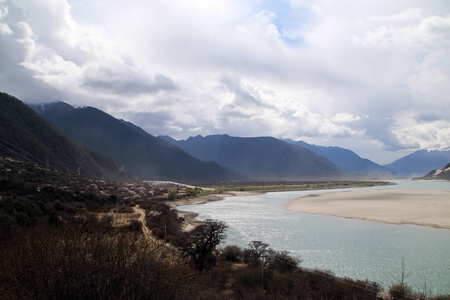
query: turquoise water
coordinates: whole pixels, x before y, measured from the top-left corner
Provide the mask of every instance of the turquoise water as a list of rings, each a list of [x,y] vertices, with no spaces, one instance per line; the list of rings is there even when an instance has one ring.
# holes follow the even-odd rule
[[[224,221],[229,225],[225,245],[238,245],[244,247],[253,240],[260,240],[270,245],[273,249],[290,251],[292,255],[299,257],[303,260],[301,267],[329,270],[339,276],[373,280],[387,287],[399,280],[403,265],[408,276],[406,282],[418,291],[422,291],[426,285],[427,294],[437,295],[450,293],[450,230],[411,225],[392,225],[367,221],[285,211],[282,206],[298,196],[322,193],[335,192],[340,190],[320,190],[316,191],[278,192],[261,195],[229,197],[223,200],[199,205],[181,206],[179,210],[193,211],[199,214],[199,219],[204,220],[209,218]],[[385,187],[374,187],[369,189],[390,188],[394,189],[403,188],[435,189],[450,190],[450,182],[421,182],[397,181],[398,185]]]

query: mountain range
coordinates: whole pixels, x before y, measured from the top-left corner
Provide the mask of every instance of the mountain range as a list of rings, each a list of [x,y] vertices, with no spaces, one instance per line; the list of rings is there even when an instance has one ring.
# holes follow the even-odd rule
[[[86,146],[72,140],[66,136],[59,130],[41,117],[25,104],[16,98],[4,93],[0,93],[0,155],[37,164],[45,167],[71,173],[78,173],[90,177],[103,178],[119,180],[132,180],[133,176],[125,172],[120,171],[119,167],[113,159],[107,155],[95,149]]]
[[[254,179],[264,180],[281,179],[327,179],[344,177],[349,175],[326,158],[318,155],[308,149],[287,143],[278,139],[271,137],[253,137],[249,138],[237,137],[232,137],[228,135],[212,135],[204,137],[200,135],[186,140],[177,141],[167,136],[160,136],[160,137],[182,149],[197,158],[204,160],[211,160],[236,171],[244,175]]]
[[[97,149],[111,156],[128,171],[142,179],[204,180],[241,180],[245,177],[230,169],[221,166],[215,162],[198,160],[187,153],[167,142],[149,134],[140,128],[128,122],[114,118],[102,111],[92,107],[76,108],[61,102],[42,105],[33,105],[32,108],[59,129],[73,139]]]
[[[382,166],[361,157],[352,151],[344,148],[312,145],[301,141],[281,140],[271,137],[257,137],[247,138],[224,135],[198,136],[178,141],[167,136],[157,137],[153,136],[134,124],[115,118],[93,107],[75,108],[63,102],[35,105],[31,105],[32,110],[19,100],[4,93],[0,93],[0,155],[8,155],[49,165],[63,171],[80,172],[88,176],[110,178],[121,178],[134,175],[141,179],[208,180],[234,180],[255,179],[262,180],[353,179],[368,176],[374,178],[384,178],[398,175],[404,177],[414,177],[421,176],[450,162],[450,151],[424,150],[417,151],[390,164]]]
[[[322,156],[330,160],[340,168],[348,172],[356,174],[371,175],[381,176],[385,178],[395,176],[395,172],[394,172],[388,168],[375,163],[368,159],[362,158],[354,152],[350,150],[338,147],[329,147],[313,145],[307,143],[303,141],[294,141],[290,139],[286,139],[283,141],[301,146],[312,151],[317,154]]]

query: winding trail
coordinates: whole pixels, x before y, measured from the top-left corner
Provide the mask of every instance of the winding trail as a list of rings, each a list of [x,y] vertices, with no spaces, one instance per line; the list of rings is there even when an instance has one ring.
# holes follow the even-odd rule
[[[138,219],[139,223],[140,221],[142,225],[142,230],[144,235],[148,240],[149,238],[150,240],[151,236],[150,232],[146,225],[145,218],[145,210],[139,207],[139,205],[137,205],[133,207],[133,210],[140,215]]]

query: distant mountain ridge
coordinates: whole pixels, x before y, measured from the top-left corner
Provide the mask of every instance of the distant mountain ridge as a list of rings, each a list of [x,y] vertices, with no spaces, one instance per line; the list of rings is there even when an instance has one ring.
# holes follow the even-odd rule
[[[195,158],[173,145],[147,133],[142,129],[128,122],[114,118],[102,111],[92,107],[76,108],[62,102],[31,106],[46,119],[72,138],[108,154],[125,167],[129,171],[142,179],[203,180],[232,180],[243,179],[243,176],[214,162],[206,162]]]
[[[395,173],[390,169],[375,163],[368,159],[362,158],[354,152],[350,150],[338,147],[330,147],[320,146],[309,144],[303,141],[296,141],[289,139],[284,139],[286,142],[301,146],[314,152],[330,160],[340,168],[346,171],[351,173],[362,174],[367,174],[383,176],[395,176]]]
[[[84,175],[84,176],[119,180],[135,180],[131,175],[120,171],[119,167],[113,159],[100,151],[80,144],[70,139],[17,98],[0,92],[0,155],[14,158],[18,160],[29,161],[45,167],[48,165],[49,167],[60,171]]]
[[[426,175],[422,177],[416,178],[413,179],[420,180],[445,180],[450,181],[450,163],[449,163],[442,168],[434,170],[430,172]]]
[[[191,137],[186,140],[177,141],[167,136],[161,136],[159,137],[179,147],[194,156],[200,159],[213,161],[254,179],[268,180],[273,179],[323,179],[337,178],[348,175],[329,160],[316,154],[309,150],[298,146],[289,144],[285,142],[272,137],[254,137],[250,138],[234,137],[227,135],[212,135],[204,137],[200,135],[195,137]]]
[[[390,164],[384,165],[386,167],[392,170],[401,176],[408,177],[415,177],[422,176],[432,170],[438,169],[447,164],[450,160],[450,150],[429,150],[426,149],[422,150],[415,151],[415,152],[397,160]]]

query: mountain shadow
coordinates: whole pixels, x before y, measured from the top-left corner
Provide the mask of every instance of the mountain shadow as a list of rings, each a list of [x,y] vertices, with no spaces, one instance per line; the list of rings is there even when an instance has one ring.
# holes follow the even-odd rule
[[[92,107],[75,108],[62,102],[31,106],[41,115],[73,139],[90,146],[110,155],[128,171],[142,179],[201,180],[237,180],[244,179],[243,176],[214,162],[207,162],[197,159],[175,146],[147,133],[142,129],[128,122],[114,118],[102,111]]]
[[[0,93],[0,155],[3,156],[34,163],[42,166],[57,170],[91,177],[121,180],[132,180],[135,178],[127,173],[119,170],[119,167],[113,159],[100,151],[80,144],[70,139],[59,130],[44,119],[21,101],[14,97],[4,93]]]
[[[298,146],[289,144],[280,140],[270,137],[259,137],[247,138],[233,137],[226,135],[212,135],[204,137],[202,136],[191,137],[186,140],[177,141],[167,136],[160,137],[177,146],[199,159],[215,161],[221,165],[225,166],[253,179],[267,180],[278,179],[325,179],[338,178],[348,174],[339,168],[329,160],[316,154],[309,150]]]

